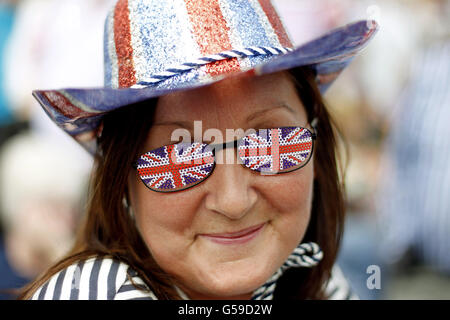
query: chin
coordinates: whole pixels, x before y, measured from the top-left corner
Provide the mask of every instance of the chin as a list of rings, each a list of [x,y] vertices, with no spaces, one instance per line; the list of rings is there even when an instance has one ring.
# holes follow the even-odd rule
[[[238,299],[235,297],[241,297],[248,296],[247,299],[249,299],[254,291],[261,285],[265,282],[260,283],[256,281],[248,281],[244,282],[240,281],[238,282],[230,281],[226,281],[223,283],[209,283],[207,287],[202,290],[204,295],[210,297],[214,299]]]
[[[232,297],[250,294],[250,295],[258,288],[265,283],[266,280],[273,274],[272,270],[268,270],[267,268],[255,268],[255,265],[245,267],[245,269],[231,266],[230,270],[223,270],[229,268],[220,268],[220,272],[217,271],[208,273],[208,276],[202,278],[202,285],[209,295],[216,297]],[[241,270],[241,272],[237,272],[237,270]]]

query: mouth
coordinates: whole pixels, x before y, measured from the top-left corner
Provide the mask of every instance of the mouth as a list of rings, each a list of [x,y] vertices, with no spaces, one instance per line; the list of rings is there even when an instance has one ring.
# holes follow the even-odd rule
[[[221,244],[243,244],[248,242],[256,237],[263,229],[266,223],[262,223],[245,229],[240,230],[236,232],[228,233],[222,233],[202,234],[199,235],[213,242]]]

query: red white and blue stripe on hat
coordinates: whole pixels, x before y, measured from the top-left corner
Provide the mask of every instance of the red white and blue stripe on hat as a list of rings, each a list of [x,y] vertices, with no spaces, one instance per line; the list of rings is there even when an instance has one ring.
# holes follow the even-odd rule
[[[168,0],[126,1],[120,0],[107,18],[105,34],[105,65],[106,69],[105,85],[115,88],[129,87],[146,80],[169,69],[199,58],[234,50],[239,51],[253,47],[265,47],[276,54],[288,52],[279,52],[275,49],[292,48],[292,44],[269,0],[226,1],[222,0]],[[243,54],[242,58],[232,58],[226,61],[211,62],[203,67],[191,69],[193,73],[190,78],[198,80],[207,76],[250,69],[254,64]],[[272,55],[270,51],[254,52],[249,51],[249,57]],[[250,27],[253,32],[247,32]]]
[[[259,75],[285,70],[299,66],[308,65],[315,70],[319,89],[324,92],[373,35],[378,27],[374,21],[361,21],[330,31],[328,34],[294,49],[285,28],[269,0],[118,0],[106,18],[104,42],[105,84],[104,88],[37,90],[32,93],[53,121],[78,141],[91,153],[95,152],[97,130],[104,114],[118,108],[178,90],[206,85],[219,80],[229,74],[248,71],[252,74]]]

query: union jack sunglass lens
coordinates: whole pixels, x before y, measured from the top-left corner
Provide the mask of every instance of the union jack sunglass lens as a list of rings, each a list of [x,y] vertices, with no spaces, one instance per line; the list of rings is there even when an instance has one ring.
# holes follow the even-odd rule
[[[287,172],[293,171],[302,167],[307,164],[311,156],[313,147],[313,136],[312,132],[305,128],[299,127],[282,127],[284,128],[262,129],[248,135],[241,139],[238,144],[238,151],[239,157],[243,165],[252,170],[264,173],[271,174]]]
[[[208,144],[196,143],[179,143],[174,145],[164,146],[141,155],[135,165],[140,178],[149,189],[161,192],[170,192],[182,190],[193,186],[205,180],[211,173],[214,167],[214,157],[212,152],[207,149]]]
[[[149,189],[161,192],[170,192],[183,190],[196,185],[205,180],[212,172],[215,166],[214,149],[211,145],[199,143],[179,143],[174,145],[164,146],[150,151],[140,156],[135,165],[140,178]],[[308,129],[300,127],[282,127],[284,128],[261,129],[238,140],[237,145],[238,157],[242,165],[254,171],[270,174],[289,172],[300,168],[307,164],[312,154],[314,136]]]

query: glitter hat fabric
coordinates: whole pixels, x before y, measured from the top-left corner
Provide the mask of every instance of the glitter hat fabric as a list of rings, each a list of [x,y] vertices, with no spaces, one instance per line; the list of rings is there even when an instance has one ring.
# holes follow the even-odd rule
[[[44,90],[33,91],[34,96],[55,123],[74,138],[93,154],[96,150],[96,139],[103,116],[110,111],[131,104],[179,90],[191,89],[218,81],[229,75],[246,72],[250,75],[260,75],[289,69],[295,67],[309,65],[315,72],[319,88],[323,94],[341,72],[374,35],[379,26],[373,21],[359,21],[331,31],[323,36],[294,49],[278,15],[269,0],[118,0],[106,19],[104,43],[105,87],[99,88]]]

